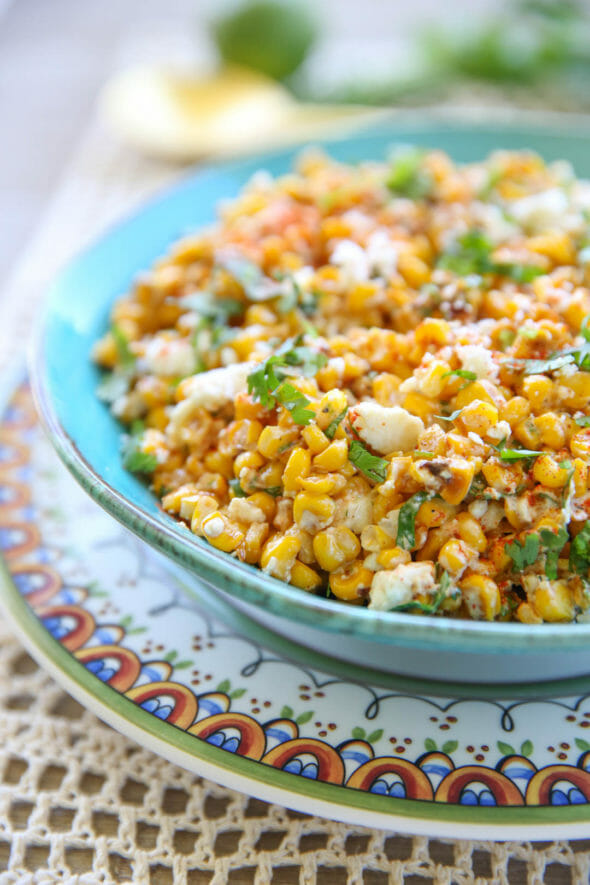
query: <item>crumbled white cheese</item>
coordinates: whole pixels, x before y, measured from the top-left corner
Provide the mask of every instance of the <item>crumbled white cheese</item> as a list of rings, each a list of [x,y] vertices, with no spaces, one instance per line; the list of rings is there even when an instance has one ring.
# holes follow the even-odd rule
[[[395,272],[397,266],[398,254],[398,250],[387,232],[383,229],[377,229],[368,237],[366,252],[371,272],[375,275],[382,278],[387,279]]]
[[[473,220],[477,226],[483,229],[488,237],[495,245],[503,242],[518,234],[518,230],[516,226],[508,220],[500,207],[491,203],[480,203],[478,202],[473,205]]]
[[[496,377],[498,372],[498,368],[493,359],[491,352],[484,347],[477,345],[459,345],[457,348],[457,354],[462,364],[463,369],[474,373],[478,379],[492,379]]]
[[[231,500],[228,507],[228,514],[230,518],[246,524],[257,523],[262,523],[266,521],[266,517],[264,511],[259,507],[243,498],[236,497]]]
[[[413,562],[397,566],[394,570],[384,570],[376,572],[373,578],[369,595],[369,608],[374,610],[387,611],[399,605],[410,602],[416,595],[431,593],[435,586],[435,575],[434,564],[430,562]]]
[[[338,241],[330,257],[330,263],[340,268],[345,284],[351,285],[368,280],[372,275],[386,280],[395,272],[398,256],[398,250],[385,229],[377,229],[371,233],[367,240],[366,250],[357,243],[349,239],[343,239]]]
[[[495,425],[491,427],[487,430],[485,435],[487,440],[488,439],[494,442],[498,442],[503,439],[507,440],[510,438],[512,431],[510,424],[506,420],[501,420]]]
[[[194,374],[196,368],[195,351],[189,340],[185,338],[172,339],[159,337],[154,337],[147,345],[143,359],[145,363],[147,371],[159,376],[178,376],[183,377]]]
[[[220,517],[214,517],[207,521],[203,526],[203,533],[208,538],[217,538],[221,536],[226,528],[223,519]]]
[[[553,227],[561,227],[564,217],[569,207],[568,199],[562,188],[554,187],[519,199],[512,202],[509,210],[511,215],[528,231],[541,231]]]
[[[351,240],[345,239],[341,239],[336,245],[330,257],[330,263],[340,268],[342,277],[346,285],[353,285],[358,282],[366,281],[369,277],[369,262],[368,257],[364,249],[357,243]]]
[[[400,508],[389,511],[387,515],[380,520],[379,525],[385,532],[395,539],[397,538]]]
[[[399,406],[385,407],[373,402],[362,402],[355,406],[350,413],[351,423],[361,439],[382,455],[397,451],[408,451],[415,448],[420,434],[424,429],[424,425],[421,419]]]
[[[197,408],[202,407],[210,411],[215,411],[234,400],[237,394],[247,389],[247,378],[256,363],[247,362],[235,364],[194,375],[187,383],[187,397],[173,408],[170,419],[170,432],[173,438],[180,430]]]
[[[364,527],[372,522],[372,500],[370,495],[366,495],[360,494],[356,491],[350,490],[336,499],[336,508],[333,521],[334,525],[341,525],[345,526],[357,534],[361,533]]]
[[[485,514],[488,508],[488,502],[484,499],[476,499],[468,505],[468,509],[471,515],[476,519],[481,519]]]

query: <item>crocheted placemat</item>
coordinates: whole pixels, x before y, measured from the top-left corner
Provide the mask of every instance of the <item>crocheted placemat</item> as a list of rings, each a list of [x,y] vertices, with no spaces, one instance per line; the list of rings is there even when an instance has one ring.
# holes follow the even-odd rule
[[[93,883],[130,882],[158,885],[226,885],[308,883],[312,885],[364,885],[453,883],[583,883],[590,878],[590,841],[538,843],[443,841],[370,830],[310,817],[252,799],[189,774],[114,732],[64,693],[21,648],[0,619],[0,883]],[[114,142],[94,123],[80,146],[48,212],[0,301],[0,369],[16,362],[38,310],[44,288],[56,269],[76,250],[118,216],[173,177],[179,169],[140,158]]]

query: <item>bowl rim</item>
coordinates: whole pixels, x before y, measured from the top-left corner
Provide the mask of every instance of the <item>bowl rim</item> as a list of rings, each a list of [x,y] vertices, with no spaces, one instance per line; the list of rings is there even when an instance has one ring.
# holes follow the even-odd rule
[[[365,607],[339,605],[331,600],[308,593],[283,582],[208,545],[171,517],[164,523],[108,483],[80,451],[57,415],[46,365],[47,325],[66,280],[67,269],[81,265],[102,245],[116,238],[120,231],[135,222],[146,212],[180,195],[189,182],[194,184],[207,176],[240,170],[254,160],[259,163],[284,160],[306,143],[295,144],[233,160],[225,159],[190,169],[110,224],[74,255],[58,273],[45,295],[45,302],[35,322],[27,355],[33,396],[42,424],[59,456],[79,484],[106,511],[142,539],[213,586],[219,580],[230,593],[298,623],[386,643],[418,647],[517,654],[572,650],[590,646],[590,624],[523,624],[512,622],[485,622],[372,610]],[[428,130],[435,126],[462,131],[489,131],[501,126],[505,131],[541,136],[561,135],[565,126],[573,128],[570,134],[575,139],[590,141],[590,115],[476,107],[431,108],[394,111],[389,118],[355,128],[352,132],[313,141],[325,149],[350,141],[390,135],[393,140],[404,136],[403,130]]]

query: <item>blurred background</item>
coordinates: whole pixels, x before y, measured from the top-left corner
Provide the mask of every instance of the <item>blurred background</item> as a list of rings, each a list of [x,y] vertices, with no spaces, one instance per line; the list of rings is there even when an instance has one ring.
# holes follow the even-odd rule
[[[33,231],[78,142],[93,120],[137,155],[181,168],[187,162],[250,151],[292,139],[313,138],[330,129],[352,125],[392,108],[431,105],[508,106],[590,112],[590,1],[577,0],[414,0],[410,3],[389,0],[248,0],[101,0],[100,4],[71,0],[0,0],[0,111],[2,122],[0,184],[4,205],[0,217],[0,270],[5,274]]]

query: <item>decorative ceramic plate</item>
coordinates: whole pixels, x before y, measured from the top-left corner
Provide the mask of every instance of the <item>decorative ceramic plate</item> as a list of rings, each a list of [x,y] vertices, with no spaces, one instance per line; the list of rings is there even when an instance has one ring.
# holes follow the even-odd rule
[[[180,235],[213,222],[218,201],[234,195],[259,167],[277,176],[291,169],[296,149],[196,171],[112,230],[70,264],[54,283],[34,365],[34,389],[43,420],[61,457],[87,491],[114,516],[144,540],[219,590],[252,617],[293,640],[340,657],[345,652],[388,671],[473,681],[531,681],[590,673],[590,624],[541,624],[492,623],[375,611],[362,607],[341,605],[290,586],[210,546],[164,512],[143,482],[123,468],[120,455],[121,428],[96,396],[99,374],[89,357],[93,343],[104,333],[113,300],[128,288],[138,271],[150,266]],[[423,116],[394,118],[390,125],[324,144],[333,157],[346,162],[385,158],[392,145],[403,141],[446,149],[458,162],[481,158],[499,146],[512,149],[536,148],[548,161],[562,157],[572,162],[578,174],[590,176],[590,127],[564,118],[559,124],[453,121]]]
[[[535,696],[519,698],[513,685],[497,698],[490,688],[448,688],[446,697],[439,697],[440,685],[380,675],[381,684],[351,665],[350,678],[330,676],[331,661],[272,635],[182,575],[106,515],[75,484],[59,462],[36,423],[28,389],[21,384],[8,401],[0,426],[0,546],[6,562],[0,596],[21,640],[65,688],[107,722],[145,746],[188,769],[238,790],[303,811],[374,827],[454,837],[543,839],[586,836],[590,817],[590,680],[535,687]],[[560,696],[540,698],[559,689]]]

